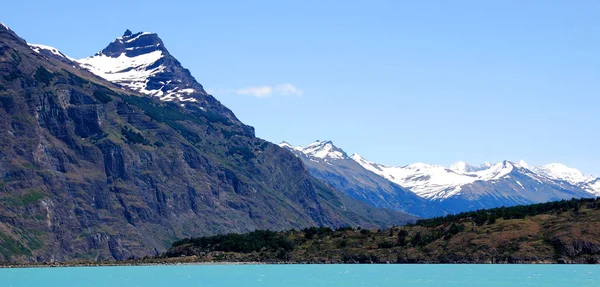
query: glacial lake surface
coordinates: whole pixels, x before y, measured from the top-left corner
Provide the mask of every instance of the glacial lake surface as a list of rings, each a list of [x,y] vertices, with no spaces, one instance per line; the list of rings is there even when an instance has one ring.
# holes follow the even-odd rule
[[[288,286],[300,287],[337,286],[367,286],[371,287],[382,286],[417,286],[421,287],[438,286],[448,287],[485,286],[600,286],[600,266],[592,265],[177,265],[171,266],[91,267],[37,268],[14,268],[0,269],[0,287],[31,287],[36,286],[53,287],[84,286],[133,287],[138,286],[143,287],[166,286],[183,287],[200,286],[204,287],[263,286],[283,287]]]

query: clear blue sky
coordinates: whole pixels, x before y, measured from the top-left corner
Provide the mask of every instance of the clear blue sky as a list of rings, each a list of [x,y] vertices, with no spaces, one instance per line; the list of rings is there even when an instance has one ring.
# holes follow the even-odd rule
[[[475,163],[523,159],[534,165],[558,161],[600,177],[600,1],[532,1],[159,1],[103,1],[5,1],[0,12],[0,19],[28,41],[53,46],[73,57],[79,58],[94,54],[126,30],[158,32],[173,55],[216,97],[233,110],[240,119],[256,128],[258,136],[274,142],[285,140],[293,144],[306,144],[317,139],[329,139],[349,153],[356,152],[371,160],[386,164],[401,165],[416,162],[447,164],[460,160]]]

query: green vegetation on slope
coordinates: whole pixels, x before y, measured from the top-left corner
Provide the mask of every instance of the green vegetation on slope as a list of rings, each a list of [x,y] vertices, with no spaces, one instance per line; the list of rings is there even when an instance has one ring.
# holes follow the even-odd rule
[[[208,251],[213,251],[236,252],[245,253],[258,252],[263,250],[274,251],[284,250],[285,251],[289,251],[293,250],[293,244],[285,238],[279,233],[267,230],[258,230],[245,234],[235,234],[219,235],[207,237],[185,239],[177,241],[173,245],[174,247],[179,246],[193,247],[205,252]]]
[[[176,241],[164,257],[175,257],[188,256],[185,260],[208,261],[338,263],[558,263],[562,262],[581,263],[596,263],[600,261],[600,199],[574,199],[547,203],[476,211],[418,221],[410,225],[382,230],[355,229],[348,227],[333,230],[329,228],[311,228],[281,232],[258,231],[244,235],[229,234],[225,236],[193,238]],[[279,246],[275,242],[285,243],[285,247]]]

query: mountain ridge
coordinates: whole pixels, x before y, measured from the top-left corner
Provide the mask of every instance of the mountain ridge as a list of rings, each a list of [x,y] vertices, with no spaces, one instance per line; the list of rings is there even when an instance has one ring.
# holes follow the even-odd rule
[[[304,147],[294,147],[286,142],[281,142],[280,146],[289,150],[302,160],[312,175],[330,184],[335,188],[353,198],[364,201],[376,207],[391,209],[412,214],[421,217],[432,217],[446,214],[446,212],[435,203],[428,202],[400,186],[364,168],[352,159],[341,149],[337,147],[330,141],[317,141]]]

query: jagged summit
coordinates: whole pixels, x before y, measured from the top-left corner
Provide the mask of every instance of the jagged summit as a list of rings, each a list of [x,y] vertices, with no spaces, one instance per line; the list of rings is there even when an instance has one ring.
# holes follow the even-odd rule
[[[126,30],[123,36],[117,38],[104,49],[96,54],[96,56],[101,55],[105,55],[111,57],[118,57],[123,53],[128,57],[137,57],[137,56],[150,53],[154,51],[162,51],[165,56],[169,54],[162,41],[156,33],[148,32],[141,32],[133,33],[129,30]]]
[[[217,101],[206,93],[204,89],[192,76],[190,72],[186,69],[171,55],[158,35],[150,32],[143,32],[133,33],[128,28],[122,36],[114,39],[107,47],[90,57],[78,60],[81,66],[99,76],[122,86],[149,96],[156,97],[163,101],[172,101],[184,103],[199,103],[202,108],[211,108]]]
[[[9,30],[10,32],[10,28],[5,24],[1,22],[0,23],[0,28],[4,28],[5,30]]]
[[[156,33],[148,32],[140,32],[134,33],[127,29],[121,37],[116,38],[105,48],[93,56],[78,60],[80,66],[105,79],[123,87],[166,102],[176,102],[184,106],[194,107],[206,111],[222,115],[235,122],[240,123],[232,112],[204,90],[203,86],[191,75],[190,71],[183,67],[179,61],[168,51],[162,40]]]
[[[347,154],[341,149],[335,146],[332,141],[326,141],[316,140],[316,141],[306,146],[293,146],[285,141],[279,144],[282,147],[286,148],[290,150],[299,152],[302,154],[315,160],[325,160],[323,161],[343,159],[349,158]]]

